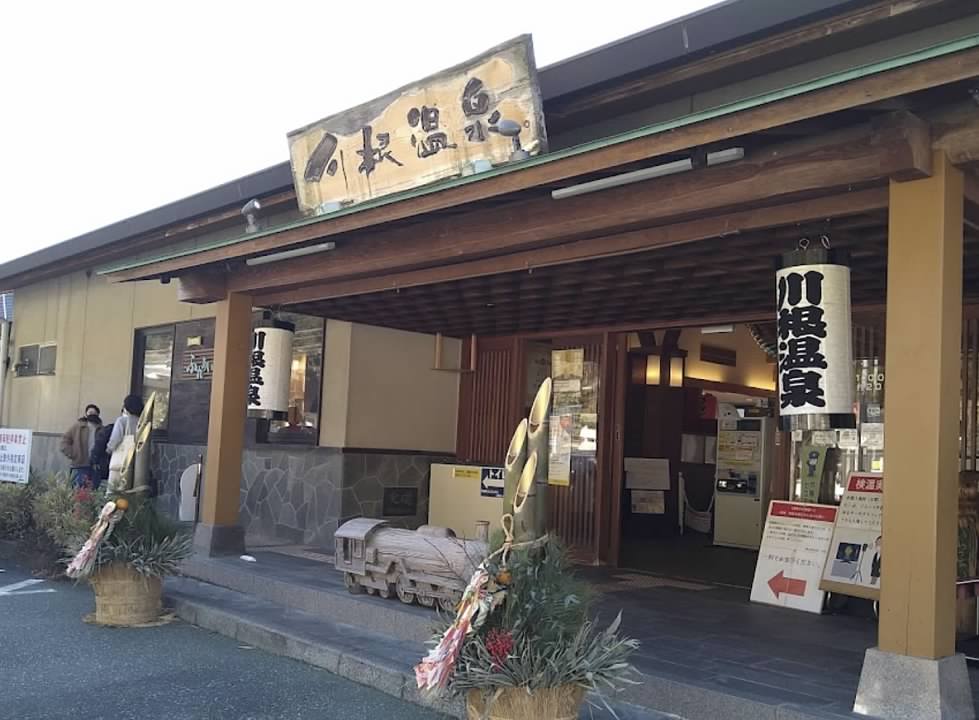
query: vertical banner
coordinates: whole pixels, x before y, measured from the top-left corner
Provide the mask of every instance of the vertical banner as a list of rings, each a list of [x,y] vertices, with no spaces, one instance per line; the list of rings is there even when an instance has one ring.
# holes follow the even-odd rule
[[[818,503],[828,448],[826,446],[805,444],[800,447],[799,453],[801,465],[801,500],[805,503]]]
[[[881,565],[881,555],[883,496],[883,475],[875,473],[851,473],[839,509],[820,587],[825,590],[872,600],[879,600]]]
[[[780,411],[782,416],[805,415],[849,415],[853,413],[854,394],[850,294],[850,269],[844,265],[830,264],[791,265],[777,271],[777,309],[779,389]]]
[[[258,327],[253,333],[253,340],[248,395],[248,411],[254,416],[267,416],[275,413],[288,411],[292,356],[293,330],[279,327]]]

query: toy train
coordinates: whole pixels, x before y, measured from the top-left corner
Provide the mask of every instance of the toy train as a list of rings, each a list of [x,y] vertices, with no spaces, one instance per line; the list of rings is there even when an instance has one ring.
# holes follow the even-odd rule
[[[365,592],[388,598],[395,594],[406,604],[416,602],[425,607],[438,607],[453,612],[475,568],[486,556],[488,543],[484,540],[458,539],[450,529],[424,526],[415,531],[393,528],[383,519],[357,518],[342,525],[335,533],[335,568],[344,573],[345,585],[351,593]]]

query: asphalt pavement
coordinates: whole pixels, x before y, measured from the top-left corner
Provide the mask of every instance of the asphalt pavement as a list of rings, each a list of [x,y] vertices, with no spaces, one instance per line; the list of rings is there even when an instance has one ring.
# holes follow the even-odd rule
[[[0,699],[0,720],[31,720],[69,718],[120,720],[185,720],[201,718],[256,720],[341,719],[436,720],[440,715],[302,663],[265,652],[179,621],[153,628],[121,629],[99,627],[83,622],[83,617],[95,609],[90,587],[59,581],[37,581],[20,569],[0,563]]]

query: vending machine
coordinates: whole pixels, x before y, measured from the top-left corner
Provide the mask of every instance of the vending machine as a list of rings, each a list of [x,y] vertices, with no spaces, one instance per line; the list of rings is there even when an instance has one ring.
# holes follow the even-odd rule
[[[770,476],[773,471],[775,432],[775,420],[770,417],[743,417],[739,411],[719,412],[716,466],[716,488],[714,534],[714,545],[751,549],[759,549],[767,511]]]

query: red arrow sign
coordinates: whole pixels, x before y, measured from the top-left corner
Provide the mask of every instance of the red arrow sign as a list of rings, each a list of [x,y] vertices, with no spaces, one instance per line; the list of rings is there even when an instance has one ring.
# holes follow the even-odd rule
[[[785,576],[783,571],[781,571],[769,580],[768,584],[771,590],[778,600],[782,593],[797,596],[804,596],[808,582],[804,580],[789,578]]]

